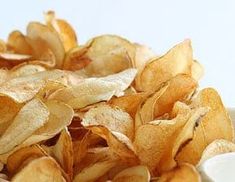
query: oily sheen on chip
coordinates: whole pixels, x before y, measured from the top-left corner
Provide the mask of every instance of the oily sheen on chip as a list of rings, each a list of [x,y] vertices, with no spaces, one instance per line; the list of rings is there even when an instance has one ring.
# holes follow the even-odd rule
[[[169,51],[162,55],[155,54],[149,47],[135,43],[117,35],[100,35],[89,40],[85,44],[80,44],[74,29],[66,20],[58,19],[53,11],[45,12],[45,23],[29,22],[25,33],[18,30],[13,30],[6,41],[0,39],[0,181],[27,182],[55,181],[60,182],[101,182],[108,181],[117,182],[182,181],[196,182],[202,180],[197,167],[206,160],[219,154],[235,151],[234,136],[234,129],[230,118],[217,91],[212,88],[198,89],[199,81],[204,73],[203,66],[193,58],[191,42],[188,38],[172,47]]]

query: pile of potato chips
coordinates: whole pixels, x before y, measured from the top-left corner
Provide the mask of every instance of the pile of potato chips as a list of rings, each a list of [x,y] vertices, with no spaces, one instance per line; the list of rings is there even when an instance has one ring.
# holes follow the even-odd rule
[[[217,154],[235,151],[233,126],[219,95],[213,88],[208,88],[198,91],[198,82],[203,74],[203,68],[193,57],[192,49],[190,40],[186,40],[173,47],[164,56],[159,56],[146,46],[137,44],[115,35],[104,35],[93,38],[83,45],[78,44],[77,38],[74,30],[65,20],[57,19],[52,11],[45,14],[45,24],[34,22],[28,23],[26,35],[17,30],[10,33],[7,42],[0,40],[0,180],[17,182],[48,181],[100,182],[107,181],[117,182],[180,181],[200,181],[200,175],[196,167],[207,159]]]

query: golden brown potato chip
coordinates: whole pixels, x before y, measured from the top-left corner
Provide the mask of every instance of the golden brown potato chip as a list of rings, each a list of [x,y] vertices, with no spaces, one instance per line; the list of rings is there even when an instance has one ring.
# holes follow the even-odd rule
[[[7,169],[11,175],[17,173],[15,172],[19,171],[21,166],[28,160],[32,160],[43,156],[47,156],[46,152],[38,145],[32,145],[34,146],[25,147],[16,151],[9,156],[7,160]]]
[[[57,164],[55,160],[49,157],[41,157],[30,162],[12,178],[11,182],[23,182],[21,181],[28,182],[33,182],[31,181],[40,182],[45,182],[49,181],[60,182],[64,182],[66,181],[60,168],[58,164]]]
[[[88,112],[86,112],[82,121],[82,125],[85,127],[99,126],[103,126],[107,128],[108,130],[113,131],[119,132],[125,135],[131,139],[132,140],[134,136],[134,123],[133,119],[129,116],[129,114],[117,108],[113,108],[107,105],[102,105],[95,108],[90,109]]]
[[[162,115],[162,114],[170,112],[173,106],[176,101],[184,101],[187,97],[189,95],[193,92],[194,92],[197,87],[197,82],[189,76],[187,75],[180,74],[173,78],[169,81],[169,85],[165,92],[161,95],[155,103],[154,108],[154,117],[157,117]]]
[[[10,122],[15,116],[17,114],[21,107],[20,105],[14,102],[14,101],[7,97],[1,96],[0,99],[0,124],[7,123],[5,122]],[[0,135],[1,137],[1,133]]]
[[[4,41],[0,39],[0,53],[3,52],[5,52],[7,49],[6,45]]]
[[[140,89],[140,91],[154,90],[161,84],[167,81],[178,74],[186,73],[190,73],[191,65],[193,60],[192,55],[192,49],[190,40],[186,40],[181,43],[177,45],[170,50],[163,56],[156,59],[154,59],[147,64],[141,73],[140,78],[140,83],[142,84],[136,87]]]
[[[224,139],[230,141],[234,141],[234,132],[233,125],[231,121],[225,108],[224,107],[220,97],[214,89],[210,88],[206,88],[199,92],[198,96],[196,98],[192,103],[192,107],[209,107],[210,110],[203,118],[199,123],[199,125],[195,130],[193,139],[186,145],[182,149],[177,156],[176,160],[180,162],[187,162],[196,165],[200,159],[202,153],[208,144],[212,142],[217,139]]]
[[[154,111],[156,103],[158,100],[164,93],[168,89],[169,85],[170,84],[167,84],[160,89],[160,90],[155,93],[154,93],[147,98],[144,102],[142,102],[137,111],[135,118],[135,127],[136,129],[143,124],[147,123],[153,120],[154,120],[155,116],[154,115]]]
[[[174,169],[170,171],[163,174],[158,181],[161,182],[170,182],[168,181],[175,182],[183,182],[181,181],[188,182],[200,182],[201,180],[199,173],[197,171],[193,165],[185,163],[182,163]]]
[[[113,106],[116,106],[128,113],[134,118],[137,111],[138,107],[143,101],[146,98],[147,94],[145,93],[136,93],[134,94],[126,95],[119,97],[115,97],[111,99],[108,103]]]
[[[52,151],[54,158],[58,161],[61,166],[71,179],[72,179],[73,175],[73,146],[71,137],[67,129],[64,129],[60,134],[60,136],[55,146],[54,145]]]
[[[75,109],[79,109],[91,104],[93,104],[101,101],[105,101],[110,100],[112,96],[117,95],[122,95],[124,90],[130,85],[134,78],[136,72],[135,69],[129,69],[120,73],[100,78],[91,78],[85,79],[79,83],[75,86],[74,86],[59,90],[50,96],[49,99],[53,99],[62,101],[66,103]]]
[[[47,108],[41,101],[37,99],[33,99],[23,106],[16,116],[15,117],[12,123],[3,134],[0,138],[0,154],[4,154],[4,153],[8,152],[18,145],[20,144],[29,137],[38,129],[44,125],[47,121],[49,116],[49,112]]]
[[[46,42],[50,49],[54,54],[56,58],[56,67],[59,68],[62,66],[64,57],[65,55],[65,51],[62,43],[57,33],[51,30],[46,26],[40,23],[36,22],[32,22],[28,24],[27,29],[27,35],[30,39],[35,40],[40,39]]]
[[[75,58],[73,55],[73,59],[67,59],[65,63],[65,68],[68,69],[76,66],[76,62],[79,62],[81,65],[81,61],[90,62],[83,70],[87,75],[92,76],[105,76],[117,73],[124,70],[132,67],[133,62],[135,55],[135,48],[133,44],[126,40],[118,36],[112,35],[103,35],[94,38],[88,42],[84,48],[76,50],[82,53],[76,53],[77,57]]]
[[[81,182],[79,181],[87,182],[94,181],[103,175],[111,169],[117,162],[115,161],[111,161],[111,160],[109,161],[104,161],[98,162],[84,169],[79,173],[75,176],[73,181],[76,182]]]
[[[206,147],[203,152],[200,160],[198,163],[198,165],[202,164],[204,161],[217,155],[225,153],[234,152],[235,152],[235,144],[233,142],[222,139],[217,139],[215,140]]]
[[[33,51],[31,46],[28,41],[28,37],[24,36],[21,32],[16,30],[16,31],[11,32],[8,37],[7,45],[9,50],[13,51],[14,53],[21,54],[32,55]]]
[[[60,38],[64,46],[65,51],[67,51],[76,46],[77,44],[77,39],[76,34],[74,30],[70,24],[66,21],[62,19],[56,19],[55,14],[53,11],[50,11],[45,14],[45,18],[47,26],[48,26],[58,32]]]
[[[174,166],[175,168],[176,164],[175,157],[178,152],[182,146],[193,138],[195,126],[196,128],[199,121],[203,118],[208,111],[208,108],[202,108],[204,107],[201,108],[193,109],[190,114],[190,116],[184,126],[174,133],[172,138],[169,142],[161,159],[159,165],[158,170],[161,174],[164,171],[166,171],[171,170]]]
[[[147,167],[145,166],[133,166],[135,167],[128,168],[122,171],[115,176],[112,181],[115,182],[145,182],[149,182],[150,180],[150,174]]]

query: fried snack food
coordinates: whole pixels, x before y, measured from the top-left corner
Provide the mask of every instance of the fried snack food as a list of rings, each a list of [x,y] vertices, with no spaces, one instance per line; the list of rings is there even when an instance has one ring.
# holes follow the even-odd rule
[[[193,58],[191,41],[187,39],[174,46],[166,53],[160,56],[154,53],[149,47],[135,43],[116,35],[102,35],[95,37],[83,44],[79,44],[75,31],[69,23],[62,19],[58,19],[53,11],[45,13],[45,23],[35,22],[29,23],[25,34],[16,29],[10,33],[7,41],[0,40],[0,180],[17,182],[25,181],[88,182],[95,181],[99,182],[108,181],[118,182],[179,181],[198,182],[201,177],[196,167],[204,161],[218,154],[235,151],[234,136],[234,129],[230,118],[216,90],[211,88],[198,89],[198,83],[204,72],[200,63]]]

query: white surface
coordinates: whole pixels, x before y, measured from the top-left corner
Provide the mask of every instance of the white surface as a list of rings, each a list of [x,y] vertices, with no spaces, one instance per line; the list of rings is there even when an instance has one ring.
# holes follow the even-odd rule
[[[203,79],[200,83],[201,87],[213,86],[220,92],[226,106],[231,107],[235,107],[235,14],[235,1],[219,0],[199,0],[195,1],[183,0],[178,1],[168,0],[161,1],[155,0],[74,0],[52,0],[48,1],[42,0],[9,0],[1,2],[0,19],[0,37],[5,39],[10,31],[14,29],[19,29],[24,31],[28,22],[32,20],[43,20],[43,12],[51,9],[55,10],[58,16],[67,20],[72,23],[78,34],[79,41],[83,43],[93,36],[106,33],[119,34],[133,41],[149,45],[155,52],[159,54],[163,53],[175,44],[186,38],[191,38],[193,45],[195,58],[201,62],[205,68],[205,75]]]
[[[199,169],[201,172],[202,177],[203,181],[207,181],[222,182],[234,182],[235,176],[234,170],[235,168],[235,153],[233,152],[234,153],[229,153],[218,155],[205,161],[199,168]]]

